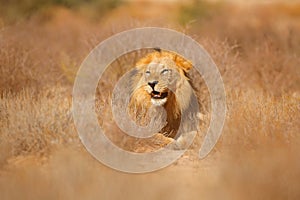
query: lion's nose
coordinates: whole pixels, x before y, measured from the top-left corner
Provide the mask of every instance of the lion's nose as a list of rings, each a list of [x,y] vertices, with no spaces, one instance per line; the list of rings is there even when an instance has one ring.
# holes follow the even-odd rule
[[[148,82],[148,85],[154,90],[155,85],[159,82],[157,81],[151,81],[153,82]]]

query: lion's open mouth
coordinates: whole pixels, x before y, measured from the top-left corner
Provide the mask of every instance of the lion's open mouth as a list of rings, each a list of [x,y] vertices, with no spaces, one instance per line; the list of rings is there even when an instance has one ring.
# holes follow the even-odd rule
[[[168,92],[159,92],[154,90],[154,91],[151,92],[151,98],[156,99],[163,99],[167,97],[168,96]]]

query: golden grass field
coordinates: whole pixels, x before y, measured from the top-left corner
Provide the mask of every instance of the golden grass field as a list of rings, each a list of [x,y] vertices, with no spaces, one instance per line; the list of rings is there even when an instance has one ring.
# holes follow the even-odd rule
[[[194,1],[186,4],[145,1],[120,2],[116,1],[91,1],[91,6],[73,1],[56,1],[63,3],[51,5],[52,0],[47,0],[47,7],[34,0],[27,1],[23,4],[15,0],[10,3],[0,0],[0,196],[0,200],[23,199],[227,199],[300,199],[300,193],[300,136],[300,2],[295,1],[260,4],[210,3],[203,1]],[[203,160],[197,159],[198,151],[203,140],[203,133],[208,128],[210,114],[209,93],[201,78],[194,76],[193,83],[198,89],[197,94],[204,116],[199,133],[191,148],[176,162],[170,166],[159,171],[143,174],[128,174],[116,171],[105,166],[92,157],[80,142],[72,118],[71,107],[73,82],[81,62],[96,45],[113,34],[132,28],[146,26],[168,27],[188,34],[198,41],[210,54],[219,68],[225,85],[227,98],[227,116],[222,135],[213,151]],[[108,71],[106,79],[100,81],[96,104],[98,114],[103,117],[104,113],[109,113],[105,103],[115,80],[134,63],[138,56],[134,54],[113,63],[113,72]],[[100,124],[106,127],[110,127],[110,121],[100,119]],[[135,143],[123,143],[124,148],[132,149]],[[110,133],[115,137],[115,128]]]

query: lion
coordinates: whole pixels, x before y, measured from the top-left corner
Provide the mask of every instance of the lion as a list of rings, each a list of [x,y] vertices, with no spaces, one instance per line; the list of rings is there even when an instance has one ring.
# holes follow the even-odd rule
[[[188,74],[193,67],[192,63],[175,53],[167,51],[163,51],[159,49],[155,49],[156,51],[148,54],[137,62],[135,68],[135,73],[132,78],[132,95],[130,99],[128,109],[130,117],[138,124],[142,125],[146,125],[150,118],[158,119],[162,112],[161,108],[165,108],[166,116],[165,126],[158,132],[166,137],[180,141],[180,136],[192,132],[194,135],[198,128],[198,120],[197,116],[198,106],[198,102],[193,92],[194,89]],[[149,115],[150,112],[153,115]]]

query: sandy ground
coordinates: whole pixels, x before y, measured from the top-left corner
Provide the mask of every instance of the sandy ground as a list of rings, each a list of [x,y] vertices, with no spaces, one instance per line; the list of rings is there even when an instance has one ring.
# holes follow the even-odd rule
[[[41,159],[41,157],[34,156],[11,158],[5,168],[1,169],[0,176],[1,199],[141,199],[198,199],[204,195],[211,195],[211,191],[218,183],[219,176],[216,170],[216,154],[212,155],[205,159],[200,161],[195,156],[191,156],[189,151],[175,163],[170,166],[155,172],[140,174],[129,174],[116,171],[105,166],[93,158],[85,151],[76,151],[70,150],[59,150],[48,158]]]

